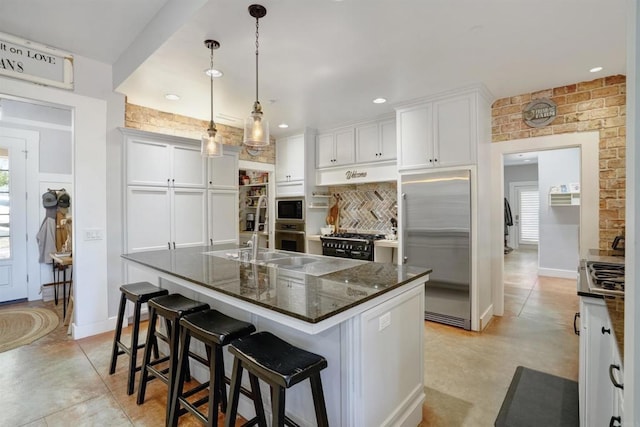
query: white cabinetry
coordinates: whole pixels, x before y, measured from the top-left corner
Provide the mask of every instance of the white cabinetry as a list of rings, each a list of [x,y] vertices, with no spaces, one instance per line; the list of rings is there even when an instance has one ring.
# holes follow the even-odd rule
[[[478,140],[478,123],[476,107],[478,94],[473,93],[462,95],[446,97],[403,108],[397,109],[399,169],[405,169],[431,167],[443,167],[474,164],[476,160],[476,155]]]
[[[305,161],[305,144],[304,135],[298,135],[278,140],[276,146],[276,182],[282,182],[303,181],[305,171],[304,167]]]
[[[238,152],[234,150],[232,152],[231,147],[225,147],[224,154],[223,156],[211,158],[208,161],[208,182],[209,188],[238,190]]]
[[[200,188],[205,186],[206,178],[206,163],[200,154],[199,147],[187,146],[178,146],[155,140],[151,137],[129,136],[127,143],[127,184],[132,185],[176,187],[193,187]]]
[[[622,417],[622,388],[613,384],[614,380],[621,386],[623,375],[622,367],[609,316],[603,298],[581,297],[580,308],[581,327],[580,332],[580,370],[579,374],[580,412],[580,423],[582,427],[594,426],[623,425],[616,417]]]
[[[238,223],[239,219],[238,214],[238,191],[228,190],[209,190],[209,243],[213,244],[222,243],[237,243],[239,230]]]
[[[395,120],[384,120],[384,121],[357,126],[355,130],[356,146],[356,163],[365,163],[378,161],[391,160],[395,159],[397,154],[396,131]]]
[[[354,128],[347,128],[338,130],[334,132],[317,135],[317,167],[320,168],[351,164],[355,162],[354,133]]]

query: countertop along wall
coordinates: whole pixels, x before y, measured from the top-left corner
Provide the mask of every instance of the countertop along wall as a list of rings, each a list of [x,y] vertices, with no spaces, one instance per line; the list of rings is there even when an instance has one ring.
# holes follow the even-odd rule
[[[599,249],[608,249],[614,237],[621,234],[625,224],[626,150],[625,140],[626,136],[626,76],[616,75],[578,83],[500,99],[495,101],[492,106],[492,141],[496,143],[505,141],[557,134],[592,131],[599,131],[600,137],[599,149],[600,177],[600,216]],[[532,99],[549,98],[557,104],[557,118],[549,125],[542,128],[530,128],[522,121],[522,110]]]

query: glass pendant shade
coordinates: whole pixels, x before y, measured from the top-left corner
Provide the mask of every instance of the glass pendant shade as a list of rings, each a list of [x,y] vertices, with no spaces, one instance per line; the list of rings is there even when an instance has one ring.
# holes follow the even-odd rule
[[[215,128],[210,127],[205,134],[201,137],[201,155],[204,157],[219,157],[223,155],[223,139],[220,134],[218,134]]]
[[[269,122],[263,118],[263,114],[261,111],[254,109],[250,116],[245,119],[243,143],[248,146],[255,147],[264,147],[269,145]]]

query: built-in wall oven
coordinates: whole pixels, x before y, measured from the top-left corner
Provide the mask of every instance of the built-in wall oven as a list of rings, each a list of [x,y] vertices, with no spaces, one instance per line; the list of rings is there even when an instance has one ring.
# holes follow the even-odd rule
[[[274,234],[275,240],[275,249],[299,252],[305,252],[305,226],[304,222],[294,220],[292,221],[276,221]]]
[[[288,222],[293,221],[304,221],[304,198],[298,197],[296,198],[282,198],[276,199],[276,221],[284,221]]]

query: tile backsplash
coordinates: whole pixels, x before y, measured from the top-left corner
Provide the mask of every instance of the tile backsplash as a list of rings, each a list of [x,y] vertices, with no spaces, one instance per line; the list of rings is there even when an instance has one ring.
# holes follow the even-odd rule
[[[351,232],[373,232],[385,234],[391,234],[391,218],[397,218],[397,182],[382,182],[378,183],[332,186],[328,187],[330,194],[336,194],[340,197],[339,206],[340,210],[339,223],[339,229]],[[333,198],[330,205],[336,202]]]

